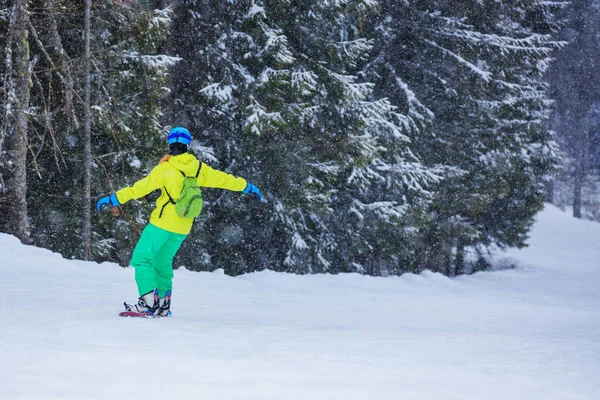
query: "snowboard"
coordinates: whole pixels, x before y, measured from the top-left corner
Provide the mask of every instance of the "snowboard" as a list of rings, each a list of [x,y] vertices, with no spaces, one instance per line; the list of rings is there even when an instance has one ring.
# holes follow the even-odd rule
[[[152,316],[142,313],[134,311],[123,311],[119,313],[119,316],[124,317],[136,317],[147,318],[152,317]]]
[[[172,315],[169,310],[169,314],[165,316],[161,315],[150,315],[134,311],[123,311],[119,313],[119,316],[123,317],[127,317],[148,318],[158,318],[171,317]]]

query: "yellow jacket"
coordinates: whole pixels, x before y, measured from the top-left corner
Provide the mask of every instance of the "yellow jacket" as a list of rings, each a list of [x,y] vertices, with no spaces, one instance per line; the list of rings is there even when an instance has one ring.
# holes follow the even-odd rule
[[[183,218],[176,214],[174,205],[169,200],[168,193],[176,202],[183,187],[183,176],[180,171],[184,172],[188,176],[195,176],[199,167],[198,182],[199,187],[206,187],[226,189],[233,191],[243,191],[247,184],[246,180],[214,169],[196,159],[191,153],[185,153],[180,155],[170,157],[167,161],[163,161],[151,171],[149,175],[138,181],[130,187],[126,187],[116,192],[117,199],[122,205],[132,199],[138,199],[147,195],[157,189],[161,189],[161,195],[156,202],[156,207],[150,216],[150,223],[158,227],[171,232],[182,234],[189,234],[193,223],[193,218]]]

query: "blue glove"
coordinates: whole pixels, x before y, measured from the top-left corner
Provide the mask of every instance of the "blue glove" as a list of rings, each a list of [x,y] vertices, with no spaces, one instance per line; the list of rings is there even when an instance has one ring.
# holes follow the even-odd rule
[[[112,195],[101,198],[97,203],[96,208],[99,213],[108,207],[116,207],[120,205],[120,204],[116,196],[116,194],[112,194]]]
[[[259,189],[254,185],[248,182],[246,187],[243,191],[243,193],[248,194],[249,194],[262,202],[263,198]]]

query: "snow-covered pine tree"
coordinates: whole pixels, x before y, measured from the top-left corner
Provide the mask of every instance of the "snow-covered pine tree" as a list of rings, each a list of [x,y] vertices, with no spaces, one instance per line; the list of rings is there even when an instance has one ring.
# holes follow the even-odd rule
[[[362,35],[360,29],[361,18],[376,6],[376,2],[360,0],[334,1],[255,0],[190,2],[180,1],[174,17],[174,53],[183,59],[174,75],[172,123],[189,125],[202,148],[196,149],[215,166],[245,177],[263,189],[269,204],[251,204],[229,194],[206,192],[206,197],[219,207],[208,207],[183,253],[188,265],[199,265],[203,268],[224,267],[228,273],[239,273],[262,268],[302,273],[347,271],[376,272],[378,267],[369,261],[368,254],[378,251],[382,244],[376,240],[378,232],[385,231],[393,237],[403,230],[399,222],[411,197],[423,199],[426,183],[439,179],[435,170],[424,168],[409,151],[403,125],[408,120],[385,100],[372,97],[372,85],[357,75],[373,43]],[[381,258],[391,259],[393,255],[383,253]]]
[[[94,155],[92,174],[92,204],[98,196],[111,192],[140,178],[157,163],[165,148],[165,130],[160,120],[162,114],[159,103],[166,91],[167,71],[177,60],[163,55],[160,48],[166,41],[170,27],[170,10],[152,10],[146,2],[100,2],[92,7],[91,50],[92,151]],[[69,257],[81,257],[81,216],[72,212],[83,202],[82,109],[83,77],[83,2],[44,0],[37,2],[31,20],[31,50],[40,58],[32,75],[33,129],[31,144],[42,179],[32,179],[29,186],[32,194],[29,201],[36,244],[58,251]],[[133,202],[116,223],[113,217],[102,216],[93,223],[93,255],[126,263],[137,237],[135,232],[146,222],[150,204]],[[118,241],[123,245],[113,246]]]
[[[112,25],[111,34],[96,44],[99,49],[106,49],[105,56],[97,60],[96,98],[93,117],[96,122],[93,141],[96,158],[95,181],[96,195],[113,192],[117,189],[132,184],[149,172],[166,152],[166,134],[168,130],[162,122],[162,99],[168,92],[168,70],[177,63],[179,59],[164,54],[163,47],[167,43],[171,21],[171,9],[154,9],[146,2],[136,2],[134,8],[120,7],[109,3],[99,12],[107,26],[97,26],[97,33],[109,31],[108,27]],[[147,201],[132,203],[117,225],[112,220],[107,237],[122,244],[112,249],[119,262],[127,264],[138,235],[131,235],[132,230],[138,233],[146,223],[153,204]],[[96,253],[104,252],[106,241],[101,239],[96,241]],[[114,29],[115,25],[123,29]],[[111,175],[114,181],[108,180]]]
[[[416,154],[427,164],[441,164],[454,168],[454,178],[446,180],[439,186],[430,209],[429,217],[419,230],[420,240],[413,244],[412,263],[417,271],[427,268],[448,273],[461,273],[465,266],[465,249],[475,249],[479,257],[491,246],[523,246],[532,218],[542,205],[545,183],[557,160],[556,145],[544,127],[551,105],[543,78],[550,52],[557,46],[550,35],[554,27],[552,9],[561,5],[556,2],[520,1],[499,2],[474,0],[465,2],[435,1],[403,2],[381,1],[382,9],[378,18],[366,27],[377,34],[377,56],[366,70],[369,77],[377,82],[377,94],[387,96],[402,110],[420,110],[432,123],[428,134],[412,137]]]

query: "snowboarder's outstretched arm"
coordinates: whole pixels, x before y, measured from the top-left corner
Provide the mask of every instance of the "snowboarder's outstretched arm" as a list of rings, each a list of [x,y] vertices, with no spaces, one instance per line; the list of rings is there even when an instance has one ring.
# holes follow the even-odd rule
[[[259,189],[254,185],[246,181],[244,178],[236,177],[232,175],[212,168],[203,162],[198,179],[198,186],[225,189],[236,191],[240,191],[246,194],[249,194],[262,201],[262,195]]]
[[[116,192],[116,196],[118,201],[123,204],[133,199],[138,199],[143,197],[155,190],[159,189],[163,186],[162,181],[164,165],[160,164],[151,171],[149,175],[136,182],[131,187],[126,187]]]
[[[96,206],[97,211],[101,211],[108,207],[116,207],[132,199],[138,199],[147,195],[153,191],[161,187],[160,176],[163,174],[159,171],[160,165],[153,169],[149,175],[134,183],[132,186],[123,188],[115,193],[104,197],[99,200]]]

